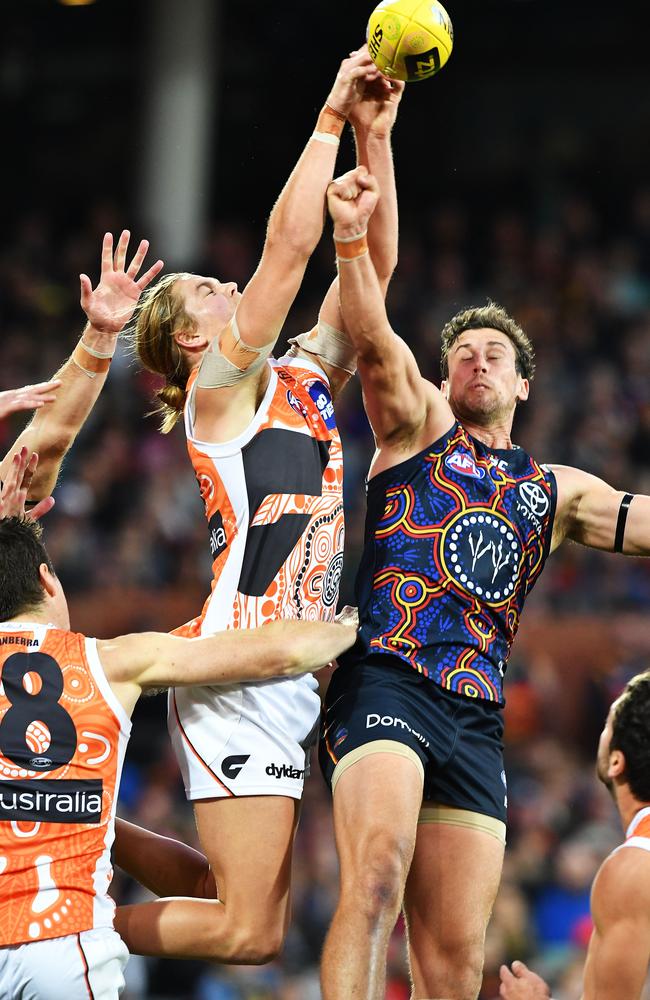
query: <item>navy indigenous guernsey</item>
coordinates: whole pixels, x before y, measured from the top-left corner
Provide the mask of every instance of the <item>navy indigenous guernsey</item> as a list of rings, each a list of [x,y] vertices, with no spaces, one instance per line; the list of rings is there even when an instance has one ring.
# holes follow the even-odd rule
[[[420,453],[372,478],[369,482],[365,545],[356,584],[360,623],[359,642],[340,660],[346,667],[389,654],[443,688],[466,697],[503,704],[502,684],[510,648],[516,634],[524,601],[543,568],[549,549],[556,503],[556,477],[519,448],[492,450],[471,436],[456,422],[447,434]]]

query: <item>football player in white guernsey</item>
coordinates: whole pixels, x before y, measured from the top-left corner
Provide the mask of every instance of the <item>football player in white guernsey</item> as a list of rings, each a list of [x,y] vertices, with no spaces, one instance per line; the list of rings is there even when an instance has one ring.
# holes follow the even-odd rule
[[[397,260],[397,212],[390,135],[404,86],[381,77],[364,46],[343,61],[314,131],[272,211],[260,265],[241,294],[234,283],[188,273],[163,276],[141,302],[135,326],[136,346],[142,365],[166,377],[161,393],[164,432],[183,414],[190,455],[205,504],[213,571],[212,592],[200,616],[180,631],[198,636],[203,629],[244,627],[279,618],[332,619],[336,607],[343,552],[342,453],[331,400],[355,371],[355,357],[340,320],[337,282],[328,289],[316,326],[293,341],[290,354],[276,361],[270,356],[324,227],[325,192],[333,174],[340,136],[348,120],[354,128],[358,159],[380,174],[386,197],[367,234],[384,293]],[[172,913],[166,900],[119,912],[116,923],[132,951],[145,954],[178,955],[180,933],[196,955],[225,962],[265,963],[279,952],[288,925],[292,846],[308,759],[321,713],[315,678],[293,682],[238,685],[223,693],[207,687],[173,691],[169,704],[170,730],[201,839],[218,887],[219,903],[196,901],[193,912],[200,923],[210,920],[209,944],[192,933],[187,907],[172,933],[158,917]],[[144,871],[154,852],[142,856],[137,836],[129,842],[127,826],[119,848],[120,864],[160,894],[191,895],[196,885],[190,870],[175,866],[161,883]]]
[[[627,839],[606,858],[595,877],[591,895],[592,932],[585,965],[582,1000],[640,1000],[646,983],[650,958],[650,671],[635,676],[611,706],[599,743],[597,758],[597,774],[613,796]],[[506,1000],[544,1000],[550,996],[550,989],[544,980],[518,961],[510,968],[502,965],[500,995]]]

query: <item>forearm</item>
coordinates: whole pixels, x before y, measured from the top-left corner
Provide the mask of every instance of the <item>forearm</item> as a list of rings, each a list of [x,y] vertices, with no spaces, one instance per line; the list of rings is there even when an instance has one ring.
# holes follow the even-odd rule
[[[32,420],[19,437],[12,452],[24,445],[30,450],[39,453],[39,463],[30,487],[29,499],[39,499],[50,494],[55,485],[62,461],[91,411],[106,381],[107,371],[92,372],[92,377],[73,360],[74,352],[53,377],[61,380],[61,385],[53,402],[46,404],[36,412]],[[88,325],[82,335],[84,344],[97,353],[108,354],[114,350],[116,337],[100,333]],[[90,354],[91,359],[101,362],[97,367],[109,367]]]
[[[216,898],[216,888],[213,875],[205,856],[198,851],[179,841],[158,834],[121,819],[116,818],[116,837],[113,850],[114,863],[142,885],[158,896],[186,896],[202,898]]]
[[[339,291],[341,312],[346,331],[360,358],[371,358],[381,354],[381,342],[385,331],[390,331],[382,290],[371,258],[369,253],[349,261],[339,261]]]
[[[356,638],[356,628],[337,623],[285,621],[276,623],[280,630],[278,636],[280,649],[289,661],[288,672],[297,673],[317,670],[334,660],[353,645]]]
[[[271,213],[267,231],[267,247],[277,243],[282,245],[284,252],[291,251],[309,257],[321,237],[325,214],[325,195],[328,184],[332,179],[338,151],[338,138],[344,126],[345,118],[327,110],[320,113],[312,135],[281,193]]]
[[[358,126],[354,129],[358,163],[366,166],[378,181],[381,196],[368,224],[368,239],[369,251],[382,289],[385,294],[398,260],[398,206],[394,165],[389,133],[382,135],[377,135]]]

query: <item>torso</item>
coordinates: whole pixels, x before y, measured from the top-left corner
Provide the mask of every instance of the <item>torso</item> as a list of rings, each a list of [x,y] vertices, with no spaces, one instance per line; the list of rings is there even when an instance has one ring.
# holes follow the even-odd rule
[[[237,438],[221,443],[198,440],[194,433],[192,384],[190,380],[185,417],[188,448],[206,510],[213,571],[212,591],[199,617],[183,630],[188,635],[230,627],[253,627],[281,617],[331,620],[335,614],[343,557],[342,449],[326,377],[316,365],[299,358],[269,359],[266,390],[251,421]]]
[[[356,584],[361,627],[359,643],[343,659],[344,663],[389,654],[448,690],[464,696],[502,703],[502,678],[525,599],[542,569],[550,546],[556,498],[554,475],[520,449],[489,450],[455,422],[449,431],[418,454],[375,475],[369,482],[365,549]]]
[[[131,726],[127,715],[110,688],[99,661],[94,640],[52,626],[8,623],[0,627],[0,664],[3,684],[0,690],[0,873],[0,946],[64,936],[98,927],[112,927],[114,905],[107,892],[112,875],[110,849],[113,841],[116,800],[122,766]]]

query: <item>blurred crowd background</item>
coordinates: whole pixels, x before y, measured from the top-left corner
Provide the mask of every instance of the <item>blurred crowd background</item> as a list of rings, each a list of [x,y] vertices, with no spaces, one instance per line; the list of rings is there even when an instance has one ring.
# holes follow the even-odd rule
[[[514,438],[540,461],[576,465],[629,492],[650,492],[650,73],[631,5],[539,3],[533,0],[451,4],[457,48],[439,79],[408,86],[394,135],[401,217],[399,264],[387,298],[392,324],[412,346],[424,374],[438,381],[440,327],[458,308],[492,298],[507,307],[537,345],[538,371],[529,400],[518,413]],[[101,236],[125,228],[152,239],[152,258],[244,285],[259,260],[266,216],[310,131],[340,59],[362,39],[369,5],[315,0],[309,5],[251,0],[110,0],[75,8],[47,0],[25,0],[8,13],[0,43],[0,86],[9,181],[3,186],[3,236],[0,252],[0,390],[47,378],[70,352],[84,324],[78,301],[78,272],[98,277]],[[549,979],[556,1000],[578,1000],[589,925],[589,888],[600,861],[623,838],[612,804],[594,777],[595,748],[608,705],[631,675],[650,666],[650,562],[591,552],[570,543],[553,555],[528,605],[506,682],[506,752],[509,781],[509,836],[503,880],[488,933],[482,1000],[496,1000],[499,963],[520,957]],[[102,637],[134,629],[170,629],[196,614],[209,590],[210,564],[207,529],[180,428],[163,438],[151,414],[155,379],[138,369],[126,338],[118,350],[106,389],[64,465],[45,539],[70,599],[74,627]],[[306,789],[294,863],[294,918],[282,958],[258,970],[131,958],[126,999],[184,997],[188,1000],[318,1000],[318,954],[337,899],[337,872],[328,793],[316,767]],[[125,817],[196,845],[196,835],[165,729],[166,698],[159,694],[137,707],[118,811]],[[355,384],[337,409],[346,457],[347,544],[341,603],[350,603],[363,532],[364,478],[373,446]],[[311,325],[334,270],[327,227],[280,342]],[[403,927],[397,926],[391,948],[388,1000],[408,1000]],[[195,133],[186,133],[169,97],[181,90],[196,112]],[[144,898],[143,891],[117,870],[113,893],[120,902]],[[0,448],[7,449],[20,421],[0,425]],[[187,191],[182,155],[201,159]],[[182,31],[192,22],[203,47],[194,54]],[[350,140],[341,149],[342,170],[352,164]]]

